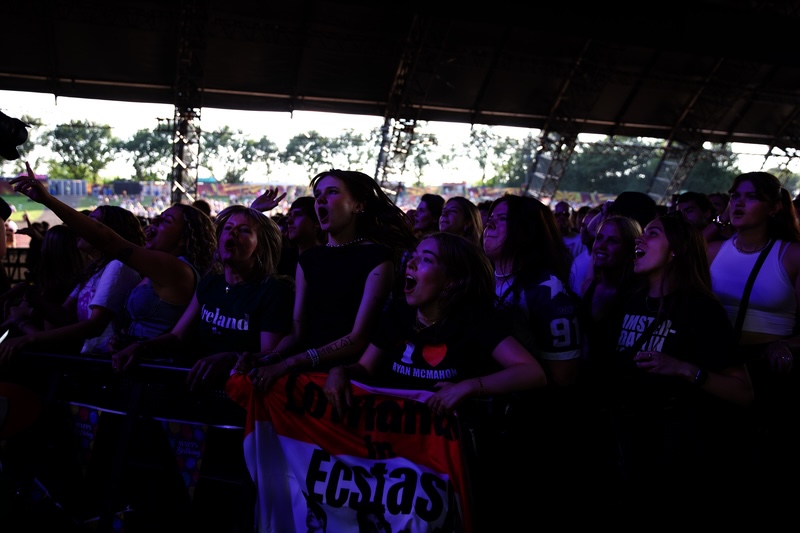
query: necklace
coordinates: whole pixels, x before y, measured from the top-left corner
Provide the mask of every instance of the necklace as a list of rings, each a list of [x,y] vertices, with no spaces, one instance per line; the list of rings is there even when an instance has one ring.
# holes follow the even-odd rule
[[[435,325],[437,321],[432,321],[428,324],[424,323],[428,319],[422,320],[424,318],[420,310],[418,308],[415,318],[415,323],[414,328],[416,332],[418,332],[426,328],[431,327]]]
[[[500,279],[505,279],[515,275],[518,272],[516,271],[511,272],[507,274],[498,273],[495,269],[494,274],[495,278]]]
[[[651,307],[650,302],[650,297],[646,295],[645,301],[645,305],[648,311],[655,312],[657,312],[659,308],[660,303],[660,299],[658,298],[653,298],[656,304],[654,309]]]
[[[739,247],[738,243],[737,236],[733,236],[733,244],[736,249],[741,253],[748,254],[752,254],[760,252],[763,250],[771,243],[772,239],[770,239],[764,244],[756,250],[744,250]]]
[[[225,288],[225,292],[226,294],[230,293],[230,291],[234,289],[243,283],[245,282],[243,281],[239,281],[241,282],[233,283],[233,284],[226,282]]]
[[[338,248],[347,246],[355,244],[365,240],[364,236],[358,238],[353,240],[345,243],[339,244],[326,243],[325,246],[331,248]]]

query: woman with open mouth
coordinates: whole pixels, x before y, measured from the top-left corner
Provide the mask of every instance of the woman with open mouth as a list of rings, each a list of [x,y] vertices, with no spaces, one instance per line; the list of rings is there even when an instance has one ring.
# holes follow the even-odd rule
[[[736,353],[732,327],[721,304],[712,291],[705,241],[701,233],[677,212],[657,218],[647,225],[635,245],[634,272],[643,279],[643,286],[626,301],[617,329],[616,353],[607,359],[609,404],[617,435],[621,478],[639,490],[646,487],[663,495],[680,480],[685,480],[700,470],[704,472],[703,488],[732,489],[745,473],[741,436],[746,432],[745,411],[753,402],[753,387],[743,361]]]
[[[438,391],[426,401],[435,413],[450,414],[467,398],[530,389],[544,385],[546,380],[541,366],[513,335],[510,326],[497,318],[490,266],[482,252],[463,237],[438,231],[423,237],[407,265],[405,280],[405,298],[392,300],[370,345],[357,363],[332,368],[326,387],[327,394],[341,415],[347,407],[346,390],[350,378],[390,388]]]
[[[456,412],[463,435],[470,435],[466,446],[470,459],[471,484],[477,492],[479,530],[505,529],[505,522],[514,523],[515,514],[498,512],[494,502],[502,502],[514,492],[513,485],[493,483],[499,457],[493,441],[499,437],[501,414],[486,410],[492,398],[542,388],[548,383],[545,372],[539,363],[515,337],[512,327],[497,311],[491,265],[479,247],[461,236],[439,232],[423,237],[406,266],[404,297],[393,299],[383,316],[378,330],[361,358],[356,363],[332,368],[325,385],[325,393],[331,405],[342,415],[351,405],[351,380],[369,385],[433,392],[424,401],[433,413],[443,416]]]
[[[763,482],[786,483],[800,472],[800,456],[796,451],[786,454],[774,452],[784,449],[796,436],[795,422],[800,411],[800,384],[796,356],[800,344],[797,323],[800,304],[800,229],[791,196],[775,175],[765,172],[750,172],[736,176],[731,187],[727,214],[734,233],[730,239],[709,243],[709,254],[714,292],[722,301],[731,323],[737,325],[738,348],[745,358],[755,391],[755,418],[759,428],[759,440],[755,445],[764,476]],[[748,300],[743,304],[746,285],[755,271]],[[758,270],[754,267],[763,254],[763,262]]]
[[[112,361],[118,371],[124,371],[145,355],[178,352],[177,361],[190,367],[186,380],[190,390],[222,388],[232,369],[244,352],[256,357],[271,352],[291,327],[292,285],[290,278],[276,274],[280,257],[282,236],[276,223],[258,210],[241,205],[232,205],[217,214],[215,240],[218,244],[213,255],[214,262],[210,271],[200,279],[192,299],[175,325],[166,333],[130,346],[114,355]]]
[[[614,346],[616,342],[614,327],[622,308],[638,285],[634,272],[635,243],[642,233],[642,229],[638,222],[632,218],[619,215],[612,215],[601,222],[592,246],[592,275],[584,282],[585,288],[581,301],[580,311],[581,327],[584,340],[583,364],[580,373],[581,385],[589,387],[587,399],[592,402],[596,398],[592,391],[596,388],[601,390],[606,387],[605,378],[597,374],[594,367],[599,364],[598,371],[602,369],[601,363],[609,348]]]
[[[326,371],[333,366],[357,360],[366,347],[383,308],[389,301],[402,254],[414,246],[415,240],[403,211],[393,203],[372,177],[360,172],[334,169],[317,174],[311,181],[320,228],[328,236],[325,245],[310,248],[299,255],[295,279],[296,285],[293,330],[277,346],[272,357],[246,361],[237,366],[237,370],[258,376],[256,388],[267,391],[274,381],[292,370]]]

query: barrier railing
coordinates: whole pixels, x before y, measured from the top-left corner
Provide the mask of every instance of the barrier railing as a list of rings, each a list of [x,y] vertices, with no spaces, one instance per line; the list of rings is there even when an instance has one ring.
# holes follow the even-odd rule
[[[112,372],[109,359],[53,353],[29,352],[18,355],[0,376],[0,382],[11,382],[28,388],[41,398],[43,408],[31,427],[9,438],[0,455],[3,464],[15,464],[18,502],[10,519],[27,526],[44,516],[31,500],[49,499],[51,508],[59,508],[62,520],[100,532],[122,531],[129,525],[170,524],[173,530],[204,526],[216,530],[239,530],[231,524],[248,519],[251,512],[251,483],[244,464],[242,441],[246,412],[219,389],[190,392],[184,382],[189,369],[164,361],[150,361],[121,376]],[[22,408],[11,401],[8,408]]]
[[[26,280],[25,274],[27,270],[27,264],[26,266],[28,248],[17,248],[11,247],[6,249],[6,254],[2,261],[7,275],[12,283]]]

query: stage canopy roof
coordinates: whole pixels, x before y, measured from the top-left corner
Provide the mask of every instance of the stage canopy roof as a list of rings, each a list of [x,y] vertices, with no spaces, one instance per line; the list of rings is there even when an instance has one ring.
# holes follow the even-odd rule
[[[800,147],[800,56],[798,42],[800,11],[797,2],[699,0],[658,3],[491,2],[485,3],[394,2],[154,0],[150,1],[32,0],[5,3],[2,12],[4,45],[0,62],[1,89],[50,93],[59,96],[173,104],[198,110],[204,107],[287,112],[301,110],[373,115],[396,119],[516,126],[542,130],[660,138],[689,143],[701,141],[758,143],[789,150]]]

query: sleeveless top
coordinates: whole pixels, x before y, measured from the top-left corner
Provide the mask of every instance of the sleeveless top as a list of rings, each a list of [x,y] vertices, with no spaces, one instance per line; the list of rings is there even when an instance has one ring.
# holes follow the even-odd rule
[[[793,335],[797,305],[794,289],[781,262],[788,245],[783,241],[778,240],[768,255],[757,276],[751,292],[742,330],[778,335],[785,337]],[[732,238],[723,242],[711,266],[712,286],[714,292],[721,301],[727,312],[732,324],[735,324],[745,286],[759,253],[746,254],[738,251],[733,244]]]
[[[349,334],[353,328],[358,310],[361,304],[365,286],[369,273],[383,262],[392,260],[392,249],[379,243],[353,246],[339,247],[316,246],[305,251],[298,257],[307,286],[304,305],[305,316],[305,329],[304,348],[317,348]],[[390,294],[386,294],[387,302]]]
[[[138,285],[131,290],[126,301],[125,307],[129,320],[127,328],[127,334],[131,340],[143,340],[153,338],[170,331],[180,318],[187,307],[188,303],[184,305],[171,304],[161,299],[155,291],[149,278],[145,283]],[[195,279],[195,289],[199,278],[199,271],[187,260],[182,256],[178,258],[192,267]]]

